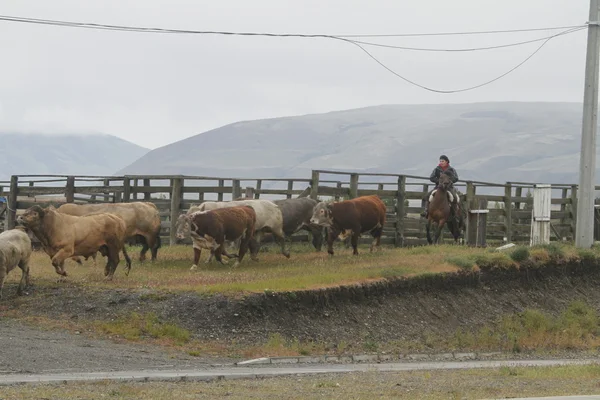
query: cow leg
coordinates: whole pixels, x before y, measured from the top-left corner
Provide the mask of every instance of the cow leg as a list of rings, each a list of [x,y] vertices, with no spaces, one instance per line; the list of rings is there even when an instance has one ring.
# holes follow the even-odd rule
[[[125,245],[123,245],[122,252],[126,262],[126,268],[125,275],[128,276],[130,272],[132,263],[131,264],[131,259],[128,254]]]
[[[248,232],[246,235],[240,240],[240,244],[238,253],[238,257],[235,262],[233,266],[233,267],[237,267],[240,263],[249,248],[249,244],[251,239]]]
[[[290,258],[290,254],[289,250],[286,250],[285,245],[285,235],[281,229],[278,230],[273,232],[273,234],[277,241],[279,241],[281,246],[281,252],[286,258]]]
[[[214,252],[215,259],[222,264],[225,265],[225,263],[222,258],[222,254],[224,243],[221,243]]]
[[[6,270],[6,266],[5,266],[1,268],[0,269],[0,300],[2,300],[2,295],[5,279],[7,274]]]
[[[160,228],[153,237],[147,238],[148,246],[150,247],[151,253],[151,261],[156,261],[158,249],[161,247],[160,230]]]
[[[108,257],[106,269],[109,271],[107,275],[105,269],[106,280],[112,280],[117,267],[120,261],[119,254],[119,248],[112,243],[107,245],[107,259]]]
[[[194,252],[194,262],[190,270],[194,270],[198,268],[198,264],[200,257],[201,253],[201,249],[195,247],[193,248]]]
[[[353,255],[358,255],[357,244],[358,246],[358,240],[360,237],[360,229],[358,230],[353,230],[351,238],[351,243],[353,250]]]
[[[21,260],[18,265],[19,267],[22,271],[22,275],[17,291],[17,295],[21,296],[25,293],[23,292],[25,288],[25,287],[30,285],[30,277],[29,260]]]
[[[77,256],[72,257],[70,258],[78,264],[81,265],[83,265],[83,263],[81,259],[81,257]]]
[[[258,262],[259,260],[258,255],[260,248],[260,243],[262,236],[262,232],[258,231],[254,233],[253,237],[250,239],[249,246],[251,259]]]
[[[64,269],[64,261],[72,255],[72,251],[68,252],[66,252],[64,248],[58,251],[52,258],[52,265],[54,266],[56,273],[64,277],[68,276],[67,275],[66,271]]]
[[[332,256],[334,255],[333,244],[335,240],[338,236],[340,232],[341,231],[332,227],[329,227],[328,230],[327,242],[328,246],[328,251],[327,249],[328,254]]]
[[[316,250],[319,252],[321,251],[323,242],[323,229],[322,227],[312,228],[312,227],[307,229],[312,235],[312,243]]]
[[[371,231],[371,233],[374,238],[374,239],[370,247],[370,252],[374,252],[375,248],[380,246],[380,241],[383,229],[381,226],[377,227]]]

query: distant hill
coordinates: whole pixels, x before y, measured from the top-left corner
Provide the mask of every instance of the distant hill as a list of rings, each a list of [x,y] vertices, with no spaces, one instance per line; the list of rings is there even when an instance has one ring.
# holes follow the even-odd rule
[[[385,105],[319,114],[240,122],[209,131],[151,151],[124,168],[112,170],[117,174],[180,174],[231,177],[260,177],[269,178],[310,177],[310,169],[328,169],[370,172],[402,173],[427,176],[436,164],[440,154],[447,154],[462,179],[481,180],[496,182],[515,181],[577,183],[580,145],[582,106],[576,103],[510,102],[492,103],[417,105]]]
[[[41,174],[74,175],[112,175],[117,170],[131,163],[148,152],[148,149],[142,147],[114,136],[102,134],[70,135],[54,135],[30,133],[0,133],[0,180],[10,180],[11,175]]]

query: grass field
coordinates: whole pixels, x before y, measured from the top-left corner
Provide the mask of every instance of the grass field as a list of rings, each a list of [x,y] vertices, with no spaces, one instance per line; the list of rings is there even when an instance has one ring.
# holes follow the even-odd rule
[[[393,276],[409,276],[421,274],[455,271],[460,268],[445,260],[450,257],[467,257],[485,253],[485,250],[453,246],[406,248],[386,248],[370,254],[367,246],[360,248],[360,256],[353,256],[350,250],[340,247],[332,258],[325,252],[313,252],[308,246],[294,245],[291,258],[287,259],[272,248],[260,253],[258,263],[246,257],[237,268],[217,263],[203,264],[209,254],[203,252],[198,270],[191,271],[193,252],[191,246],[175,245],[161,248],[156,263],[148,261],[141,263],[137,260],[138,247],[128,248],[133,260],[133,266],[129,276],[125,276],[123,260],[119,265],[113,281],[105,281],[103,273],[105,260],[99,256],[98,265],[94,267],[90,258],[82,267],[71,260],[66,260],[67,280],[93,287],[152,288],[171,290],[193,290],[202,293],[217,293],[236,294],[256,292],[267,290],[282,291],[308,289],[363,282]],[[41,251],[35,251],[31,261],[31,276],[34,284],[54,284],[58,278],[47,255]],[[9,273],[8,282],[16,283],[20,278],[20,269]]]

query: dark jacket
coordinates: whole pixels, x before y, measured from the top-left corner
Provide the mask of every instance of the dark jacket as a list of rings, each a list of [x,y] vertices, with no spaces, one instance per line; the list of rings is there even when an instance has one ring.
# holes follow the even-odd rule
[[[455,169],[449,165],[446,171],[441,170],[443,169],[439,166],[436,166],[432,172],[430,176],[430,181],[436,184],[437,186],[440,175],[444,172],[449,175],[450,176],[453,183],[457,182],[459,178],[457,173]]]

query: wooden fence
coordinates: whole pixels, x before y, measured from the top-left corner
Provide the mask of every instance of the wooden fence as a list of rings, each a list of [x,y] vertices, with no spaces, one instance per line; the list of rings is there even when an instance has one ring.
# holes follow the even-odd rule
[[[175,243],[175,233],[171,226],[179,214],[188,210],[190,206],[207,200],[226,201],[241,197],[276,199],[306,196],[322,200],[351,198],[376,193],[386,202],[388,212],[382,242],[401,246],[425,244],[425,220],[419,217],[426,194],[434,187],[427,177],[396,174],[358,173],[322,170],[313,170],[311,178],[277,179],[258,179],[170,175],[84,176],[36,175],[13,175],[10,182],[1,182],[0,195],[6,197],[5,225],[9,228],[14,226],[16,215],[32,205],[60,204],[66,202],[87,203],[112,202],[151,201],[159,208],[162,222],[161,237]],[[482,218],[479,213],[471,213],[466,235],[471,244],[500,243],[504,242],[529,243],[531,231],[531,212],[533,183],[509,182],[502,184],[474,181],[463,181],[454,185],[461,193],[461,200],[469,210],[487,210]],[[552,185],[551,239],[572,240],[575,228],[577,185]],[[293,240],[308,241],[308,234],[295,234]],[[444,237],[449,240],[450,236],[447,232]]]

